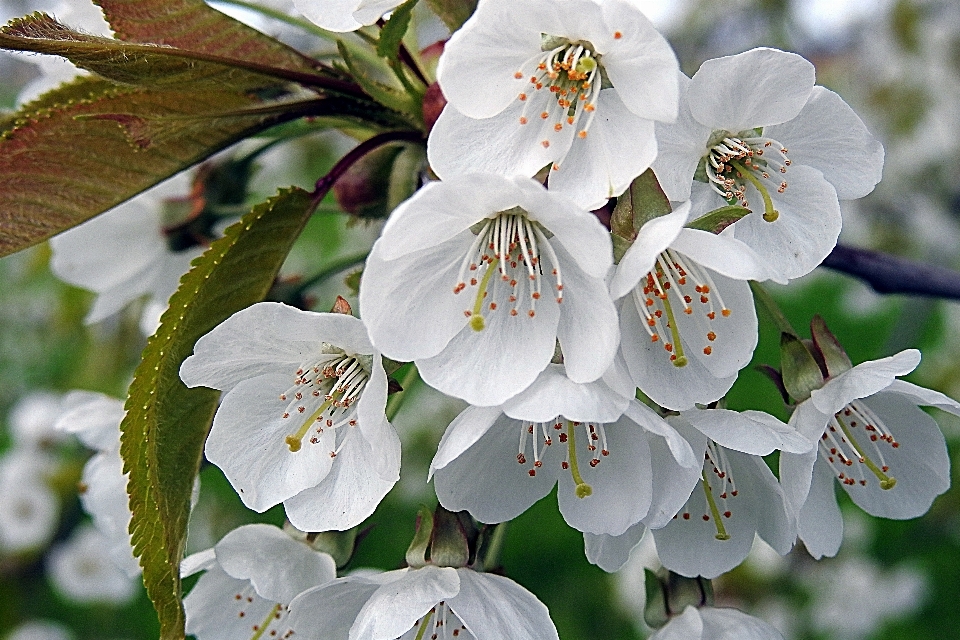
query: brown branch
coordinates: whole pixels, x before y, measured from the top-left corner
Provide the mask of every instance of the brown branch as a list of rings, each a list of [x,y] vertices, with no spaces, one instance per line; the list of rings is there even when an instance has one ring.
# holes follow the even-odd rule
[[[948,268],[907,259],[877,251],[851,247],[838,244],[821,265],[862,280],[880,294],[900,294],[924,296],[960,300],[960,272]]]

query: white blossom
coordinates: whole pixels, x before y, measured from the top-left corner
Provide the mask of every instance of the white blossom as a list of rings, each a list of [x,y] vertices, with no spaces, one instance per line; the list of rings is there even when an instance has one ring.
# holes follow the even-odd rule
[[[234,529],[211,549],[191,555],[182,561],[181,572],[184,576],[205,571],[184,600],[187,633],[196,636],[198,640],[234,640],[238,638],[287,638],[292,635],[286,607],[299,593],[332,580],[336,577],[336,565],[331,557],[295,540],[276,527],[264,524],[251,524]]]
[[[290,522],[303,531],[346,530],[369,516],[399,478],[400,446],[396,433],[384,416],[388,384],[379,352],[370,343],[365,326],[356,318],[345,314],[305,312],[279,303],[260,303],[236,313],[198,341],[193,354],[183,364],[179,374],[188,387],[205,386],[225,391],[204,449],[207,459],[221,468],[247,507],[261,512],[283,501]]]
[[[550,365],[529,389],[499,407],[468,407],[446,430],[430,468],[441,504],[450,511],[467,510],[480,522],[495,523],[512,519],[549,493],[559,482],[558,499],[561,513],[568,524],[581,531],[594,534],[619,535],[653,511],[657,512],[666,499],[677,513],[697,479],[682,470],[700,467],[688,443],[653,411],[617,390],[623,387],[611,375],[595,383],[575,384],[564,375],[562,365]],[[661,474],[669,474],[674,482],[660,483]],[[686,490],[686,495],[671,499],[667,496]]]
[[[772,275],[762,259],[744,243],[726,236],[684,227],[690,215],[690,203],[684,203],[670,214],[652,219],[642,226],[635,240],[618,264],[611,282],[611,295],[620,299],[621,349],[634,383],[653,401],[666,408],[683,410],[718,400],[730,389],[740,370],[750,362],[757,343],[757,319],[748,280],[764,280]]]
[[[852,110],[837,94],[815,85],[814,65],[796,54],[761,47],[737,55],[706,61],[692,79],[681,77],[680,114],[676,123],[657,126],[660,153],[652,166],[670,200],[693,199],[696,212],[714,209],[728,202],[736,202],[755,211],[724,231],[755,249],[784,278],[792,279],[808,273],[833,249],[842,224],[838,199],[858,199],[871,191],[880,179],[883,162],[883,149]]]
[[[682,614],[671,619],[666,625],[651,636],[649,640],[783,640],[783,636],[774,627],[759,619],[732,608],[716,608],[710,607],[696,608],[688,605]]]
[[[122,604],[127,602],[134,596],[141,581],[138,577],[131,577],[114,562],[107,549],[107,540],[98,530],[89,525],[81,525],[75,529],[70,539],[54,547],[47,558],[48,575],[58,591],[71,600],[78,603],[105,603]]]
[[[354,31],[364,26],[373,24],[386,14],[401,4],[404,0],[294,0],[294,5],[307,18],[324,29],[336,32],[347,32]]]
[[[673,121],[677,113],[677,60],[668,43],[635,5],[624,0],[483,0],[472,17],[447,43],[436,74],[448,103],[428,138],[428,153],[431,167],[444,179],[463,173],[484,172],[530,176],[550,165],[549,187],[568,195],[581,206],[592,210],[625,190],[632,180],[650,166],[657,152],[653,121]]]
[[[829,379],[805,401],[799,402],[789,422],[805,437],[820,444],[808,454],[783,454],[780,459],[780,477],[790,506],[797,515],[799,536],[813,557],[834,556],[840,547],[843,524],[834,489],[836,479],[855,503],[871,515],[895,519],[915,518],[927,512],[934,499],[950,487],[950,462],[944,438],[936,422],[917,406],[933,406],[960,416],[960,404],[940,393],[897,379],[913,370],[920,363],[920,352],[911,349],[883,359],[865,362]]]
[[[535,596],[508,578],[465,568],[440,567],[430,565],[417,569],[402,569],[381,574],[342,577],[331,583],[305,591],[291,603],[289,622],[297,637],[306,640],[412,640],[423,638],[442,640],[556,640],[558,636],[547,609]]]
[[[393,212],[367,261],[360,289],[360,314],[369,328],[372,341],[387,357],[402,361],[415,361],[424,381],[439,390],[479,406],[497,406],[531,385],[552,360],[559,340],[568,376],[577,383],[597,380],[612,364],[619,340],[615,309],[604,280],[613,262],[609,234],[594,216],[528,178],[477,173],[428,184]]]

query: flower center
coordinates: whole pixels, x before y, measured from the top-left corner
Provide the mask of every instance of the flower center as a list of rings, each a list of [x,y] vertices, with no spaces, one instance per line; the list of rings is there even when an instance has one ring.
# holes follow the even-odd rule
[[[474,304],[463,312],[474,331],[481,331],[487,326],[483,315],[500,311],[513,317],[524,316],[531,318],[536,317],[536,307],[543,294],[541,250],[553,266],[551,272],[555,280],[556,302],[561,304],[563,285],[558,259],[548,239],[537,223],[528,219],[521,209],[513,209],[483,222],[475,240],[462,261],[457,284],[453,289],[454,295],[459,295],[470,286]]]
[[[333,433],[343,425],[356,426],[356,411],[353,406],[360,396],[369,378],[368,367],[361,362],[362,356],[351,356],[327,344],[324,349],[334,353],[326,353],[312,365],[299,367],[295,374],[293,386],[279,396],[280,401],[289,402],[281,418],[288,419],[295,415],[304,420],[296,432],[285,437],[285,441],[292,453],[301,450],[303,439],[313,430],[308,442],[317,444],[325,432]],[[339,450],[335,447],[331,452],[331,457],[335,457]]]
[[[715,539],[723,541],[731,538],[725,527],[723,519],[729,519],[733,515],[730,502],[739,495],[731,470],[731,466],[723,448],[708,438],[704,459],[704,464],[701,474],[701,486],[704,492],[707,507],[701,517],[704,522],[712,521],[716,529]],[[687,505],[681,514],[673,517],[690,521],[691,515]]]
[[[783,194],[788,185],[783,178],[792,162],[787,156],[788,150],[775,140],[763,137],[759,129],[734,135],[724,131],[714,132],[708,145],[708,152],[704,159],[704,167],[707,178],[712,188],[731,204],[736,202],[745,207],[750,206],[745,196],[747,184],[754,186],[761,195],[764,205],[763,219],[771,223],[779,217],[779,212],[774,208],[768,185]]]
[[[528,472],[529,476],[535,477],[537,470],[543,466],[543,459],[548,447],[552,446],[554,432],[560,443],[567,445],[564,459],[561,463],[562,469],[569,470],[576,486],[575,491],[577,497],[584,498],[592,494],[592,487],[584,481],[579,469],[576,432],[581,426],[585,432],[590,467],[595,467],[600,463],[602,458],[610,455],[604,425],[600,423],[567,421],[565,426],[558,418],[552,421],[539,423],[529,422],[521,422],[520,438],[517,459],[518,464],[524,465],[528,463],[526,452],[529,440],[531,444],[533,461]]]
[[[418,630],[414,640],[473,640],[472,636],[465,626],[442,600],[413,625]]]
[[[689,362],[684,350],[676,315],[677,311],[696,318],[707,339],[707,345],[702,348],[703,355],[710,356],[714,350],[712,344],[718,337],[711,324],[716,318],[718,308],[722,317],[730,317],[731,311],[724,304],[709,273],[694,262],[688,260],[673,250],[668,249],[658,255],[655,266],[632,292],[634,303],[652,342],[661,342],[673,365],[681,368]],[[671,301],[670,291],[674,295]]]
[[[867,486],[869,475],[863,471],[865,469],[876,478],[881,489],[888,490],[896,486],[896,478],[888,475],[889,467],[886,462],[881,447],[885,443],[893,449],[898,449],[899,445],[889,433],[878,417],[861,402],[853,401],[832,417],[821,437],[819,451],[840,481],[847,486]]]
[[[283,605],[278,603],[271,607],[265,618],[259,621],[255,618],[251,622],[251,635],[250,640],[261,640],[264,636],[274,639],[286,639],[293,635],[293,630],[288,628],[285,632],[281,632],[282,621],[287,613],[287,608]],[[248,617],[248,608],[259,608],[260,603],[265,601],[257,594],[249,582],[240,592],[235,593],[233,600],[239,608],[238,617],[242,619]]]
[[[576,135],[580,138],[586,138],[596,113],[597,98],[602,87],[603,69],[600,58],[590,43],[581,41],[571,42],[565,38],[545,35],[542,40],[542,52],[530,59],[514,75],[515,79],[529,78],[529,87],[518,95],[518,99],[525,103],[519,124],[524,125],[537,118],[553,123],[553,130],[560,133],[565,127],[580,128]],[[540,143],[545,147],[549,147],[549,139],[545,139]],[[579,122],[583,114],[587,114],[580,127]],[[535,99],[542,95],[544,99]]]

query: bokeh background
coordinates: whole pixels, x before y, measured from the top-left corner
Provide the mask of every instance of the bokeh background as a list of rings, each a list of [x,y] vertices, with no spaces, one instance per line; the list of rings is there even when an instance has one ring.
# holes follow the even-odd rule
[[[818,83],[837,91],[853,106],[887,148],[883,180],[871,196],[844,206],[843,242],[960,269],[960,4],[954,0],[636,0],[672,41],[684,71],[692,75],[703,60],[763,45],[796,51],[816,63]],[[139,328],[141,304],[89,327],[82,323],[93,295],[58,281],[48,269],[49,247],[40,246],[0,260],[0,494],[19,491],[17,483],[6,479],[24,429],[48,435],[37,444],[46,460],[43,474],[47,528],[28,545],[0,547],[0,639],[138,640],[157,637],[157,625],[149,602],[137,582],[111,589],[95,555],[79,545],[87,520],[76,495],[81,469],[90,453],[75,440],[54,437],[48,429],[62,412],[61,396],[72,388],[98,391],[122,399],[145,340]],[[800,545],[784,559],[759,543],[744,566],[714,582],[719,602],[761,616],[795,640],[921,640],[960,637],[960,464],[960,422],[938,413],[954,462],[954,489],[937,499],[926,517],[902,522],[872,519],[850,505],[844,493],[845,543],[837,557],[814,562]],[[581,535],[563,524],[552,495],[510,524],[502,560],[504,573],[527,587],[548,605],[563,640],[640,639],[650,632],[642,623],[644,566],[656,566],[655,550],[642,543],[620,574],[608,575],[584,560]],[[822,314],[856,363],[917,346],[925,358],[910,380],[960,398],[960,306],[955,302],[876,294],[858,280],[822,269],[773,293],[794,325],[803,329],[814,313]],[[463,406],[420,385],[412,388],[396,420],[404,445],[403,478],[369,522],[373,526],[350,567],[397,568],[411,537],[417,506],[436,503],[425,472],[443,429]],[[252,205],[286,184],[311,185],[351,143],[341,135],[322,133],[279,146],[262,156],[247,199]],[[377,228],[336,214],[338,204],[331,197],[308,228],[284,270],[289,275],[311,273],[370,246]],[[252,521],[283,522],[279,507],[260,516],[246,510],[216,467],[204,467],[200,495],[191,521],[189,552],[208,548],[233,527]],[[6,109],[62,77],[65,67],[37,56],[0,54],[0,106]],[[751,368],[745,370],[729,396],[729,407],[761,409],[787,419],[775,387]],[[92,30],[88,0],[0,0],[0,18],[5,20],[36,10],[52,11],[66,22]],[[328,44],[272,19],[241,10],[240,17],[307,50],[323,50]],[[341,276],[310,289],[318,309],[329,309],[335,295],[350,292]],[[764,323],[754,364],[778,362],[776,329]],[[421,47],[444,35],[425,20],[418,32]],[[0,526],[30,515],[0,509]],[[289,2],[272,0],[270,9],[293,12]]]

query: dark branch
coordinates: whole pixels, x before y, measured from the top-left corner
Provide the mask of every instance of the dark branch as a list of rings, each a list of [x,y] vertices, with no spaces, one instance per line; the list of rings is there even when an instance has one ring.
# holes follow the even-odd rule
[[[837,245],[821,265],[860,279],[882,294],[906,294],[960,300],[960,272],[948,268],[915,261],[880,252],[841,245]]]

